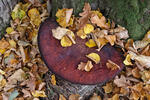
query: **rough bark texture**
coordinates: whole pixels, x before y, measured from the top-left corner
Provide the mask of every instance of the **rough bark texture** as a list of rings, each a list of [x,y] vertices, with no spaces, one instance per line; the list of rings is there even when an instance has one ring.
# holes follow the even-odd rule
[[[134,40],[140,39],[143,37],[146,32],[150,27],[150,0],[52,0],[52,13],[54,17],[58,8],[74,8],[74,12],[77,16],[79,12],[81,12],[84,5],[84,2],[88,2],[90,3],[92,8],[95,9],[100,8],[100,9],[104,15],[113,20],[118,24],[119,24],[125,27],[129,30],[130,36],[130,37],[136,39]]]
[[[103,96],[103,91],[101,87],[101,84],[97,85],[85,85],[73,84],[67,81],[63,80],[58,77],[56,77],[57,83],[57,85],[53,86],[55,85],[52,85],[50,81],[51,81],[51,78],[52,72],[49,71],[46,75],[45,77],[46,79],[46,91],[48,98],[45,99],[48,100],[58,100],[59,94],[61,94],[65,96],[67,98],[70,96],[68,95],[75,94],[79,94],[82,98],[79,99],[82,100],[88,100],[88,97],[94,93],[92,92],[95,92],[102,96]]]
[[[4,32],[5,28],[9,23],[10,17],[10,13],[15,5],[19,0],[0,0],[0,39],[1,37]]]

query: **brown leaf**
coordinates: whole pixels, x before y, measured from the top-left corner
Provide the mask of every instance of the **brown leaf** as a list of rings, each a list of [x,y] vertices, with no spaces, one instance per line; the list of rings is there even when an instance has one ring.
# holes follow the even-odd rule
[[[95,24],[101,28],[108,29],[111,27],[106,23],[106,20],[104,16],[103,15],[100,19],[97,15],[95,15],[91,17],[91,21],[94,25]]]
[[[117,64],[110,60],[108,60],[108,62],[106,64],[107,68],[113,70],[120,69],[120,65],[119,67]]]
[[[111,45],[112,46],[115,44],[116,40],[116,36],[114,35],[108,35],[104,37],[109,41],[109,42]]]
[[[69,96],[69,100],[80,100],[79,97],[80,99],[80,95],[76,94],[72,94]]]
[[[9,47],[9,43],[4,39],[3,39],[1,40],[0,41],[0,49],[7,49]]]
[[[80,62],[79,66],[78,64],[78,69],[83,71],[84,70],[88,72],[93,68],[92,62],[90,61],[89,61],[86,63]]]
[[[24,95],[23,96],[24,98],[31,97],[31,95],[30,91],[26,90],[27,89],[22,89],[22,91]]]
[[[98,96],[95,92],[94,95],[88,100],[102,100],[100,96]]]
[[[121,77],[120,78],[116,77],[114,80],[114,83],[119,87],[126,87],[130,85],[130,82],[126,80],[125,76],[121,75]]]
[[[79,24],[80,28],[84,27],[84,25],[88,23],[89,18],[91,15],[92,14],[90,4],[89,3],[85,3],[83,10],[83,12],[78,15],[82,16],[79,18]]]

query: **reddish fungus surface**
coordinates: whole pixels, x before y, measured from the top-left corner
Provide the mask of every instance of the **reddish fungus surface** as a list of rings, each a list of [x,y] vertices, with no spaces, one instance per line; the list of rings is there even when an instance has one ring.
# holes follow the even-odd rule
[[[116,75],[122,70],[124,66],[123,62],[123,58],[120,52],[118,51],[113,47],[109,45],[104,46],[99,52],[94,48],[89,48],[85,46],[85,44],[86,40],[79,39],[76,35],[76,44],[75,44],[70,47],[64,48],[60,45],[60,41],[55,39],[52,35],[52,29],[55,29],[58,25],[55,19],[49,18],[46,21],[41,24],[38,35],[38,44],[40,51],[42,57],[48,68],[57,75],[64,79],[69,81],[73,83],[82,84],[94,84],[103,83],[111,79]],[[94,52],[100,55],[101,59],[100,63],[98,64],[94,64],[93,62],[93,66],[94,66],[90,72],[88,72],[82,71],[77,69],[78,65],[81,61],[83,62],[87,62],[88,58],[84,55],[90,54],[88,53]],[[109,69],[106,67],[106,63],[109,59],[121,67],[119,68],[121,69],[113,70]]]

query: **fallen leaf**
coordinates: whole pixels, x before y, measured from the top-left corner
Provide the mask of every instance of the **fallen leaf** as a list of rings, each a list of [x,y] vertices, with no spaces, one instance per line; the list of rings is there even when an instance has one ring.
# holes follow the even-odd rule
[[[107,68],[113,70],[120,69],[120,65],[119,67],[117,64],[110,60],[108,60],[108,62],[106,64]]]
[[[59,24],[60,26],[64,27],[64,28],[69,26],[73,24],[74,20],[74,17],[72,15],[73,9],[69,9],[63,8],[65,9],[58,9],[58,11],[56,13],[57,20],[56,20]]]
[[[100,96],[98,96],[95,92],[94,95],[88,100],[102,100]]]
[[[14,20],[18,18],[21,19],[23,19],[26,15],[25,11],[21,9],[21,3],[20,3],[16,5],[13,10],[11,14],[12,19]]]
[[[4,79],[4,76],[0,75],[0,90],[2,90],[2,89],[6,84],[6,79]]]
[[[71,31],[65,28],[57,27],[56,29],[52,29],[52,33],[53,37],[59,40],[61,40],[63,37],[64,36],[66,35],[68,31]]]
[[[77,31],[76,35],[77,33],[77,37],[78,36],[82,39],[84,39],[88,36],[84,33],[84,30],[83,29],[79,29],[81,30]]]
[[[102,87],[104,89],[105,93],[111,93],[113,89],[112,83],[106,83],[106,85]]]
[[[111,45],[112,46],[115,44],[116,40],[116,36],[114,35],[108,35],[104,37],[107,39],[105,40],[109,40],[108,41]]]
[[[37,8],[33,8],[28,11],[28,16],[29,16],[31,21],[32,21],[34,25],[39,26],[41,22],[41,19],[39,11],[38,12]]]
[[[12,84],[16,84],[18,80],[18,82],[20,82],[25,80],[25,72],[21,69],[19,69],[15,71],[14,74],[13,74],[8,78],[8,82],[10,82]]]
[[[117,86],[118,87],[126,87],[130,86],[130,82],[126,80],[125,76],[121,75],[121,77],[119,79],[117,76],[114,80],[114,82]]]
[[[134,48],[137,49],[141,49],[147,46],[150,42],[149,41],[145,41],[144,40],[140,41],[135,41],[133,44]]]
[[[89,19],[92,14],[90,4],[89,3],[85,3],[83,10],[83,12],[78,14],[82,17],[79,18],[79,27],[82,28],[83,27],[87,24]]]
[[[87,57],[93,61],[97,64],[100,63],[100,56],[96,53],[91,53],[85,56]]]
[[[89,39],[85,44],[87,47],[91,48],[97,46],[94,40],[93,39]]]
[[[124,30],[116,33],[115,34],[118,40],[119,39],[125,39],[129,38],[128,31],[129,30]]]
[[[130,54],[128,54],[123,62],[125,65],[133,65],[131,61],[131,57]]]
[[[55,75],[51,75],[51,81],[52,85],[56,85],[56,79]]]
[[[85,70],[87,72],[89,72],[93,67],[92,62],[90,61],[86,62],[88,63],[79,62],[81,63],[79,64],[77,69],[79,70],[83,70],[81,71]]]
[[[9,44],[10,46],[9,41],[8,43],[5,39],[1,39],[0,42],[0,49],[3,49],[1,50],[6,49],[9,47]]]
[[[11,27],[7,27],[6,30],[7,34],[10,34],[15,30]]]
[[[24,98],[31,97],[31,95],[30,91],[26,90],[27,89],[22,89],[22,91],[24,95],[23,96]]]
[[[96,15],[100,18],[104,15],[99,11],[98,10],[94,11],[92,9],[91,13],[92,11],[92,14]]]
[[[59,100],[66,100],[66,98],[61,94],[59,94]]]
[[[145,35],[143,39],[143,40],[150,41],[150,29]]]
[[[60,42],[62,47],[67,47],[72,46],[72,42],[67,36],[63,36]]]
[[[84,29],[84,33],[88,34],[92,32],[94,29],[93,25],[89,24],[86,24],[83,29]]]
[[[107,24],[109,23],[106,23],[106,19],[103,15],[100,19],[97,15],[95,15],[91,17],[91,21],[94,25],[95,24],[101,28],[105,29],[109,29],[111,27]]]
[[[66,11],[66,24],[68,24],[72,15],[73,11],[73,9],[69,9],[67,10]]]
[[[146,67],[149,68],[150,68],[150,56],[138,55],[131,51],[129,51],[130,56],[131,54],[131,59],[133,60],[137,60],[141,65]]]
[[[80,100],[80,95],[76,94],[72,94],[69,96],[69,100]]]
[[[117,94],[113,95],[114,96],[110,99],[115,100],[119,100],[119,96],[120,95]]]
[[[140,71],[136,66],[133,70],[132,68],[132,75],[136,78],[140,78],[141,76]]]
[[[16,48],[16,42],[13,40],[9,40],[9,43],[12,48]]]
[[[47,97],[44,91],[40,91],[36,90],[37,91],[32,92],[32,95],[35,97]]]

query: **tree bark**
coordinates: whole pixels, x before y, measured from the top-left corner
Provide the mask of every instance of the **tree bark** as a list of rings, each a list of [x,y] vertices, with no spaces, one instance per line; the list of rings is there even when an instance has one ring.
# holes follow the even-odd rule
[[[10,19],[10,15],[13,8],[17,3],[19,0],[0,0],[0,39],[2,35],[3,35],[5,28],[9,23]]]

